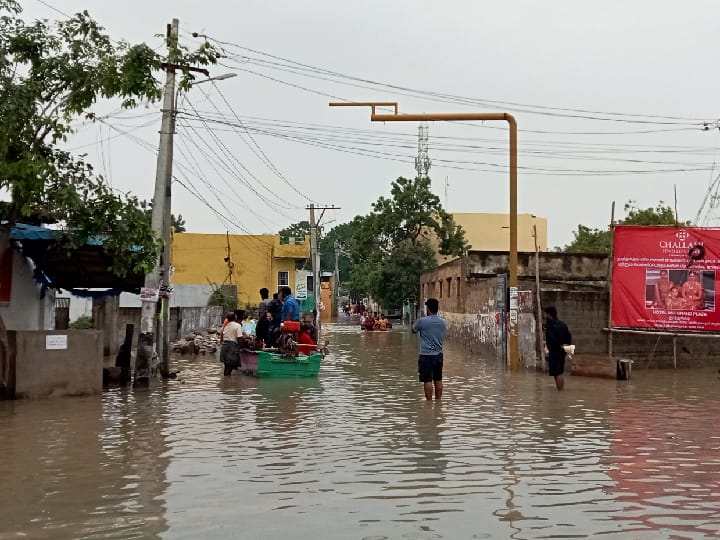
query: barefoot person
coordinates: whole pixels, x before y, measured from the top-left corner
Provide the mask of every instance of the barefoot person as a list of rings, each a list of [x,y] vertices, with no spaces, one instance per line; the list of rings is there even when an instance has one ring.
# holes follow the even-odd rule
[[[412,333],[420,333],[420,352],[418,364],[419,379],[424,385],[424,393],[427,400],[432,400],[434,386],[435,399],[440,400],[443,390],[442,376],[443,360],[443,340],[446,329],[445,320],[438,316],[439,304],[438,299],[430,298],[425,303],[427,310],[427,316],[419,318],[412,327]]]
[[[236,314],[231,312],[227,314],[226,318],[227,322],[221,333],[221,344],[220,360],[224,365],[224,376],[230,376],[233,370],[238,368],[240,364],[239,353],[239,339],[242,335],[242,326],[236,322]]]
[[[572,345],[572,337],[566,324],[557,318],[557,311],[555,307],[550,306],[543,309],[543,314],[546,324],[546,346],[548,357],[549,371],[549,375],[554,377],[557,390],[562,391],[564,387],[564,378],[563,376],[566,353],[563,345]]]

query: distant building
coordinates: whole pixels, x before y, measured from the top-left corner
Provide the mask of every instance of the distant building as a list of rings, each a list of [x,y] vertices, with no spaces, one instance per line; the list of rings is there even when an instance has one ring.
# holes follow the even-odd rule
[[[509,214],[491,213],[452,213],[455,223],[464,229],[466,239],[470,245],[470,251],[509,251]],[[547,219],[530,214],[518,214],[518,252],[535,252],[534,227],[535,226],[537,233],[538,248],[540,252],[548,252],[547,239]],[[442,264],[455,258],[438,255],[437,260],[438,264]]]
[[[211,290],[211,285],[236,285],[238,306],[257,305],[260,299],[258,290],[266,286],[272,294],[285,285],[290,286],[301,302],[301,310],[312,310],[312,275],[310,263],[310,246],[308,238],[282,238],[278,235],[242,235],[178,233],[173,235],[171,253],[174,270],[171,280],[173,288],[178,292],[186,286],[202,287]]]

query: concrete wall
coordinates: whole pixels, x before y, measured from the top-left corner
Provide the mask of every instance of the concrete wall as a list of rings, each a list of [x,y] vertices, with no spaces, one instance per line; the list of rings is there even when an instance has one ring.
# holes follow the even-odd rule
[[[259,301],[259,288],[266,287],[271,290],[277,290],[278,285],[277,280],[279,271],[288,271],[291,288],[295,286],[294,275],[297,261],[307,259],[311,253],[307,237],[303,243],[284,244],[278,235],[240,235],[175,233],[172,241],[173,285],[198,285],[207,286],[209,281],[216,284],[229,283],[238,284],[238,304],[243,307],[247,304],[256,305]],[[224,259],[229,256],[231,266]]]
[[[171,342],[196,330],[204,330],[222,324],[224,315],[221,307],[212,306],[184,308],[171,308],[169,325]],[[140,325],[141,311],[139,307],[120,307],[118,316],[117,335],[118,343],[121,344],[125,336],[125,329],[127,324],[135,324],[133,343],[136,343]]]
[[[213,291],[213,287],[207,283],[194,285],[190,284],[181,284],[173,285],[173,292],[170,298],[170,307],[192,307],[207,306],[208,301]],[[120,294],[120,301],[119,306],[122,308],[141,308],[141,300],[138,294],[124,292]]]
[[[422,298],[435,297],[439,299],[441,314],[447,318],[449,336],[462,340],[474,351],[490,355],[497,355],[500,342],[500,326],[495,305],[495,276],[508,271],[508,254],[500,252],[470,252],[466,257],[449,262],[422,276],[420,285]],[[553,305],[557,308],[559,317],[568,323],[576,345],[578,363],[585,357],[608,357],[608,333],[604,329],[608,327],[609,298],[607,287],[608,257],[600,255],[541,253],[539,260],[541,283],[541,302],[543,306]],[[640,366],[666,367],[673,365],[673,338],[648,335],[613,333],[613,358],[632,358]],[[693,366],[720,363],[720,342],[714,339],[698,337],[678,337],[676,341],[678,366]],[[536,306],[520,313],[518,326],[521,365],[543,367],[536,346]],[[519,290],[533,291],[532,297],[534,302],[536,258],[534,253],[520,253],[518,259]]]
[[[73,330],[69,331],[8,331],[9,380],[4,397],[15,398],[38,398],[96,394],[101,392],[103,360],[102,351],[102,332],[94,330]],[[48,347],[48,336],[66,337],[66,348],[56,350]]]
[[[46,289],[44,298],[40,298],[41,289],[33,277],[34,266],[31,260],[24,257],[17,250],[12,253],[12,281],[10,302],[0,304],[0,313],[7,329],[18,330],[32,330],[53,329],[55,325],[54,319],[55,293],[54,289]]]

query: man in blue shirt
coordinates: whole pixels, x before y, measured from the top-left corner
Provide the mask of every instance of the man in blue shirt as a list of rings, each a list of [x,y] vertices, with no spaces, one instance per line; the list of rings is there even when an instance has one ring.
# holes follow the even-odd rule
[[[424,303],[427,309],[427,316],[419,318],[412,327],[412,333],[420,333],[420,352],[418,364],[419,379],[424,385],[424,392],[427,400],[432,400],[434,386],[436,401],[441,398],[443,390],[442,376],[443,358],[443,340],[446,329],[445,320],[437,315],[439,308],[439,303],[437,299],[431,298]]]
[[[299,321],[299,304],[297,300],[293,295],[289,286],[284,286],[280,288],[280,299],[282,300],[283,304],[281,316],[281,321]]]

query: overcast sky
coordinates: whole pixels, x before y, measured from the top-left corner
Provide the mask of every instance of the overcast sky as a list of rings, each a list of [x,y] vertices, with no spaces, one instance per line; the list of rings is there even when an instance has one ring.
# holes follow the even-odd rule
[[[179,18],[182,41],[189,46],[199,42],[189,34],[197,31],[222,42],[229,58],[211,69],[213,76],[234,72],[236,77],[195,87],[180,104],[175,173],[196,195],[175,184],[173,211],[184,215],[190,232],[272,232],[306,216],[305,205],[310,201],[343,207],[324,217],[339,223],[368,212],[373,201],[389,192],[389,183],[398,176],[413,176],[417,144],[417,123],[370,124],[368,109],[329,109],[327,94],[346,100],[399,101],[401,112],[496,111],[514,113],[519,125],[519,211],[548,217],[550,246],[568,244],[578,223],[601,228],[609,222],[611,201],[636,200],[640,207],[673,202],[673,185],[677,185],[679,218],[694,219],[714,177],[718,143],[718,74],[715,70],[720,22],[720,3],[713,1],[676,2],[651,0],[589,2],[565,1],[365,1],[361,2],[260,0],[237,2],[170,0],[108,2],[102,1],[49,0],[45,3],[70,14],[85,8],[116,38],[162,47],[160,35],[173,17]],[[502,123],[475,125],[436,123],[429,125],[430,173],[436,193],[444,200],[448,178],[448,210],[458,212],[508,212],[507,131]],[[155,175],[155,155],[138,141],[116,131],[123,130],[156,148],[160,118],[158,105],[109,117],[106,124],[83,126],[67,146],[87,156],[115,187],[150,199]],[[24,0],[25,18],[59,18],[59,14],[38,0]],[[99,112],[114,112],[115,104],[98,104]],[[339,74],[382,83],[373,87]],[[388,85],[422,91],[411,96]],[[428,92],[451,94],[459,98],[431,97]],[[702,121],[712,122],[708,131],[701,130]],[[224,222],[199,197],[225,217]],[[711,215],[707,225],[720,225]]]

